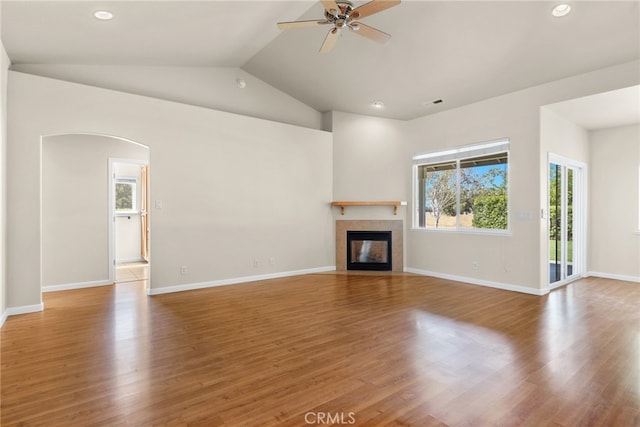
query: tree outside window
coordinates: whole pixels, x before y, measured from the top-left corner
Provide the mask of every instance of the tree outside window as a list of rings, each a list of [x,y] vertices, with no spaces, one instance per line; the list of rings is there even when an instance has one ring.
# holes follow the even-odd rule
[[[508,152],[504,151],[487,155],[467,157],[458,154],[457,159],[444,162],[417,164],[417,186],[418,193],[416,199],[418,207],[416,225],[421,228],[446,229],[475,229],[506,230],[508,226]]]
[[[116,212],[125,213],[136,211],[136,180],[134,179],[120,178],[116,180],[115,187],[115,208]]]

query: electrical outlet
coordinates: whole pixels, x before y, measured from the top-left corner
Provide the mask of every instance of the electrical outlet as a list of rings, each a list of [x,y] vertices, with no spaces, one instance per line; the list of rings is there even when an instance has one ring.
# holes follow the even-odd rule
[[[276,262],[275,257],[271,256],[273,257],[270,257],[269,261],[270,265],[273,265],[271,266],[275,265]]]
[[[478,261],[473,261],[472,264],[472,269],[474,270],[478,270],[479,266],[479,265]]]
[[[181,266],[180,269],[180,274],[183,275],[187,275],[188,273],[188,267],[186,266]]]
[[[260,267],[260,261],[258,259],[254,259],[253,263],[253,267],[256,268]]]

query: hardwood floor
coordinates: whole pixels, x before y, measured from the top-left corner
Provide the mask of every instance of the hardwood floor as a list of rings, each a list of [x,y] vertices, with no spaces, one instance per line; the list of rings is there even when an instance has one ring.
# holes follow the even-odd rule
[[[44,294],[45,312],[9,317],[1,331],[1,425],[87,426],[216,425],[243,426],[274,425],[297,426],[320,424],[327,421],[349,425],[484,426],[640,426],[640,285],[594,278],[582,280],[539,297],[411,275],[318,274],[148,297],[141,282]]]

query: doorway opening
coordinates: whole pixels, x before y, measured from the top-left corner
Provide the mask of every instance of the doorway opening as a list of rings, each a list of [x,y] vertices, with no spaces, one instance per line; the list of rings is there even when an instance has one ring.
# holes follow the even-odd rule
[[[106,135],[83,133],[65,133],[41,137],[41,164],[40,177],[42,206],[41,211],[41,252],[42,260],[41,291],[47,292],[110,285],[115,282],[115,238],[111,204],[112,181],[109,177],[111,172],[112,159],[124,159],[128,162],[149,164],[150,147],[124,138]]]
[[[148,215],[149,203],[149,167],[147,161],[127,159],[109,159],[109,168],[110,190],[109,194],[110,236],[110,254],[111,276],[114,283],[148,282],[149,276],[149,219]]]
[[[549,261],[548,275],[550,288],[560,286],[584,275],[585,256],[586,252],[585,224],[586,210],[584,192],[584,172],[585,166],[581,163],[552,154],[549,157],[548,182],[548,193],[549,197],[548,206],[549,217],[548,230],[548,249]]]

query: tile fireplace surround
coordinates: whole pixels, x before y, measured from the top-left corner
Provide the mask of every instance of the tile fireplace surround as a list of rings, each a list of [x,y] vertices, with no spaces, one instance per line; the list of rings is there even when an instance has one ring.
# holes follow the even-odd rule
[[[392,231],[392,272],[402,272],[404,264],[403,257],[403,220],[336,220],[336,271],[347,271],[346,253],[347,231]]]

